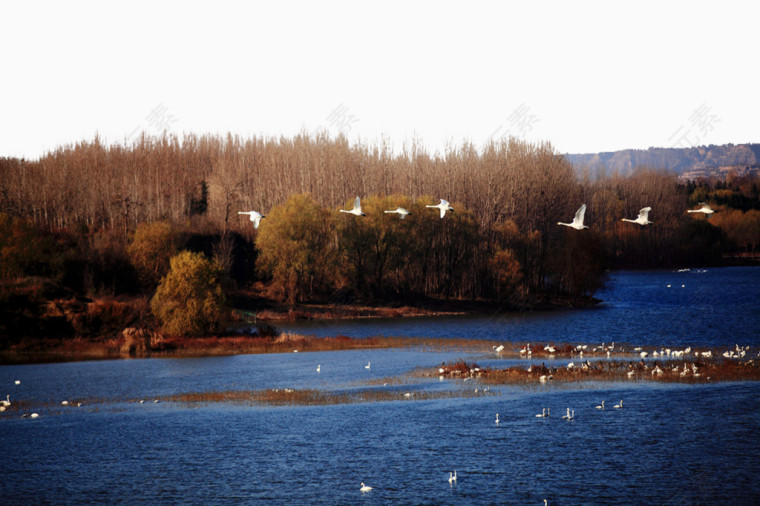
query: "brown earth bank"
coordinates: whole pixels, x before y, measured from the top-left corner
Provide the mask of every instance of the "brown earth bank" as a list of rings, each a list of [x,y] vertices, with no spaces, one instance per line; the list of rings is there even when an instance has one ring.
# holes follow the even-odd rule
[[[559,296],[542,298],[517,304],[513,303],[501,303],[485,300],[471,300],[437,299],[422,296],[408,297],[391,302],[379,300],[368,303],[346,302],[284,304],[249,291],[237,291],[233,297],[234,313],[242,320],[286,321],[330,319],[381,318],[475,314],[491,314],[505,312],[562,309],[575,309],[592,307],[603,301],[592,297],[580,298],[563,297]]]
[[[252,354],[347,350],[356,349],[406,348],[413,347],[435,350],[459,349],[465,351],[492,350],[492,345],[487,341],[423,338],[378,337],[357,339],[345,336],[325,337],[320,338],[287,333],[274,336],[240,335],[213,336],[197,338],[169,337],[145,329],[127,328],[120,338],[97,341],[81,339],[58,339],[28,340],[0,349],[0,365],[32,363],[139,358],[176,358]]]
[[[290,351],[291,344],[276,340],[280,332],[272,325],[284,321],[324,319],[385,318],[470,314],[494,314],[502,312],[579,308],[599,303],[596,299],[556,299],[537,301],[531,305],[509,306],[488,301],[448,300],[413,298],[391,304],[328,303],[286,305],[249,291],[238,291],[232,296],[229,328],[245,328],[245,335],[233,331],[222,334],[195,338],[170,337],[162,335],[150,313],[148,299],[144,297],[83,297],[45,278],[22,278],[0,285],[0,364],[107,359],[137,356],[192,356]],[[367,339],[349,345],[345,339],[319,340],[301,337],[300,345],[305,348],[328,349],[375,346]]]

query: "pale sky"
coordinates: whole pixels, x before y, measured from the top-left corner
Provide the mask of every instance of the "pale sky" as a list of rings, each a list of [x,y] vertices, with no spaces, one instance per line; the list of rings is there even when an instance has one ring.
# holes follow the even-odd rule
[[[757,25],[760,4],[752,1],[692,2],[642,1],[400,2],[382,1],[162,2],[123,1],[5,2],[0,7],[0,155],[36,158],[59,146],[99,137],[108,144],[125,142],[142,129],[152,135],[167,132],[277,137],[321,129],[372,145],[388,139],[399,150],[404,141],[418,140],[432,153],[466,140],[479,146],[490,138],[511,135],[533,141],[550,141],[558,151],[574,153],[760,141],[760,71],[757,65],[760,41]]]

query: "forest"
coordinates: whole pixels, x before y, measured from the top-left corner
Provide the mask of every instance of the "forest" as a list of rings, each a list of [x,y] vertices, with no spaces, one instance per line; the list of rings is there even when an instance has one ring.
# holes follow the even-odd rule
[[[138,309],[142,317],[165,313],[155,300],[169,301],[168,282],[173,269],[191,269],[217,294],[214,305],[222,315],[238,293],[247,293],[291,304],[313,302],[337,304],[359,301],[378,304],[407,303],[416,299],[487,300],[512,308],[560,298],[576,303],[590,300],[610,269],[689,267],[758,259],[760,236],[760,201],[757,181],[748,176],[680,184],[672,173],[641,167],[626,175],[603,170],[579,172],[548,143],[533,144],[512,138],[478,148],[466,142],[433,156],[413,141],[396,154],[386,145],[351,144],[346,138],[304,133],[291,138],[183,135],[143,136],[129,144],[106,145],[98,138],[59,148],[34,161],[0,157],[0,301],[5,303],[4,332],[18,332],[24,322],[17,314],[28,311],[29,285],[44,280],[53,292],[63,290],[83,299],[153,298]],[[584,202],[586,231],[556,225],[568,222]],[[651,207],[649,226],[628,223],[643,207]],[[685,212],[706,201],[717,211],[711,216]],[[337,212],[351,208],[356,196],[360,196],[365,217]],[[443,198],[455,209],[441,219],[434,206]],[[241,211],[253,210],[265,215],[257,229]],[[412,212],[408,217],[383,212],[399,206]],[[187,312],[193,304],[175,300],[171,304]],[[214,331],[213,325],[192,329],[197,334]],[[203,288],[176,287],[182,294]],[[183,252],[195,253],[191,257],[176,258]],[[169,316],[160,318],[166,330]]]

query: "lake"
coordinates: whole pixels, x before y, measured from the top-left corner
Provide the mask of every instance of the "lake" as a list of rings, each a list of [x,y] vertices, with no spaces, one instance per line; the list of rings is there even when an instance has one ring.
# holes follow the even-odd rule
[[[489,394],[414,401],[414,393],[424,391],[471,391],[482,384],[423,377],[410,372],[460,359],[501,367],[528,363],[484,354],[415,350],[363,350],[183,359],[149,359],[13,366],[0,366],[0,398],[6,395],[23,410],[0,413],[0,443],[5,451],[0,463],[3,504],[38,503],[77,504],[90,502],[172,504],[270,503],[275,504],[529,504],[632,504],[715,504],[760,502],[760,384],[753,382],[691,385],[636,382],[491,387]],[[318,335],[454,337],[495,339],[517,348],[526,342],[617,343],[657,346],[750,346],[750,355],[760,352],[760,268],[726,268],[702,270],[611,273],[603,304],[587,310],[438,318],[295,323],[282,329]],[[173,394],[224,390],[319,389],[336,392],[381,389],[399,392],[399,401],[339,405],[274,407],[225,403],[152,402]],[[562,420],[566,407],[576,411],[574,421]],[[82,400],[82,407],[62,406],[61,400]],[[39,419],[20,418],[21,412],[39,412]],[[551,408],[551,417],[535,417],[544,408]],[[362,481],[374,489],[367,493],[358,491]],[[450,485],[447,477],[456,469],[458,480]],[[623,399],[623,409],[611,407]],[[606,410],[595,409],[605,399]]]

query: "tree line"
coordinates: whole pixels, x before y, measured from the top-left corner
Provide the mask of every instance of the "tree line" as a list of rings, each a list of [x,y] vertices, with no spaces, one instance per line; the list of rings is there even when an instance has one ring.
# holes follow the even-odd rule
[[[726,251],[758,251],[757,182],[734,181],[722,188],[708,181],[692,187],[681,184],[668,172],[642,168],[627,176],[602,171],[578,173],[549,143],[530,143],[514,139],[494,141],[479,150],[469,143],[449,147],[444,154],[431,154],[413,141],[396,154],[386,145],[349,144],[344,137],[302,134],[289,138],[184,135],[143,136],[130,144],[105,145],[99,138],[59,148],[36,160],[0,159],[0,206],[7,228],[19,237],[34,233],[46,246],[34,253],[6,246],[4,256],[23,255],[5,268],[5,278],[21,273],[52,272],[84,293],[152,293],[169,270],[170,257],[182,250],[201,252],[213,259],[239,289],[263,282],[279,298],[293,302],[305,300],[393,299],[418,295],[446,298],[482,298],[513,303],[549,296],[589,297],[602,284],[605,270],[617,267],[663,267],[717,263]],[[710,220],[685,214],[697,197],[723,206]],[[580,232],[557,226],[557,221],[569,221],[580,204],[587,203],[586,223],[591,229]],[[649,205],[653,224],[643,228],[620,220]],[[338,208],[349,208],[355,196],[361,196],[367,216],[360,219],[337,213]],[[456,211],[441,219],[424,205],[437,203],[439,197],[451,202]],[[257,231],[238,211],[257,210],[268,216]],[[413,212],[405,221],[381,211],[402,206]],[[732,202],[742,202],[741,210],[730,207]]]

